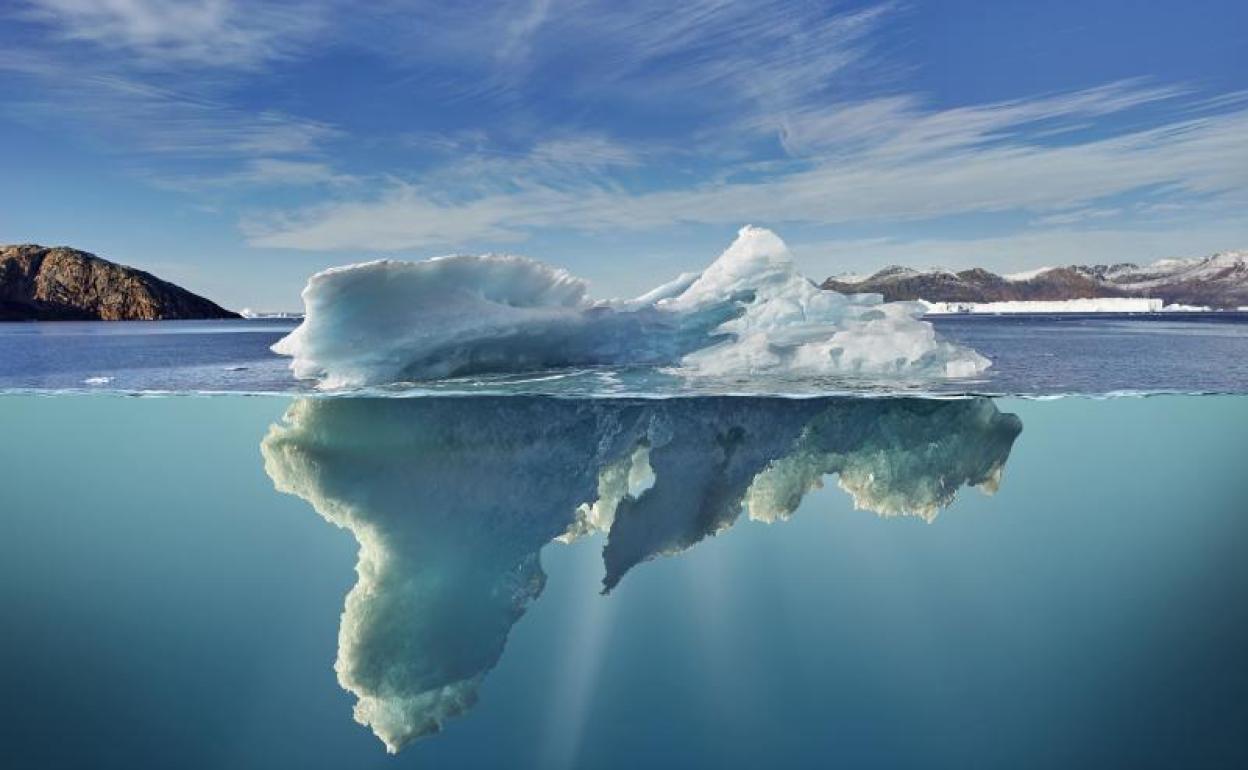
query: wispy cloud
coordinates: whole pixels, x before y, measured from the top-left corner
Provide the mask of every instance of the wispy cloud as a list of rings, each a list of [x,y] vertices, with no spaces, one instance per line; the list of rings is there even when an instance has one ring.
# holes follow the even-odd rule
[[[1110,219],[1120,216],[1125,212],[1123,208],[1104,208],[1092,207],[1062,211],[1036,218],[1032,224],[1037,225],[1062,225],[1077,224],[1099,220]]]
[[[853,7],[839,2],[795,3],[783,0],[742,3],[725,0],[693,0],[675,4],[661,0],[608,4],[589,0],[530,0],[526,2],[488,2],[471,6],[436,0],[406,7],[402,14],[379,12],[370,29],[391,42],[380,50],[399,66],[409,68],[420,83],[449,101],[512,111],[508,118],[525,122],[533,105],[555,99],[576,104],[575,113],[562,116],[571,124],[596,113],[649,114],[698,133],[703,144],[722,131],[735,131],[738,122],[752,122],[828,98],[838,87],[886,77],[891,68],[870,58],[870,34],[900,10],[896,2]]]
[[[781,142],[795,155],[848,156],[867,151],[882,157],[901,159],[930,156],[963,148],[1016,141],[1021,137],[1046,139],[1051,143],[1065,134],[1089,127],[1087,121],[1158,102],[1172,101],[1188,94],[1190,89],[1174,86],[1157,86],[1138,80],[1125,80],[1073,92],[939,110],[925,109],[918,95],[904,95],[872,99],[861,102],[844,102],[802,107],[783,114],[779,121]],[[764,130],[773,127],[769,120],[756,127]]]
[[[499,62],[505,66],[518,66],[529,57],[533,39],[540,28],[549,16],[554,0],[529,0],[526,10],[503,24],[503,38],[496,54]]]
[[[542,188],[514,195],[484,197],[463,203],[449,204],[431,197],[408,184],[396,182],[379,197],[367,200],[335,202],[309,207],[288,213],[277,213],[243,220],[242,228],[252,246],[320,250],[375,249],[393,251],[432,245],[444,246],[474,241],[502,242],[523,240],[526,234],[516,226],[516,219],[542,225],[556,223],[562,210],[571,217],[577,213],[573,196]]]
[[[172,64],[249,68],[290,54],[314,35],[322,23],[319,4],[258,0],[32,0],[18,0],[17,17],[46,26],[57,38],[132,55],[137,63],[165,66]]]
[[[300,119],[275,111],[247,112],[224,102],[175,91],[116,74],[84,74],[48,61],[35,65],[39,58],[34,53],[0,53],[0,71],[7,70],[36,76],[39,84],[38,96],[25,99],[9,99],[2,109],[9,117],[30,122],[82,124],[105,142],[118,142],[140,152],[199,158],[303,153],[311,151],[337,132],[325,123]]]
[[[268,186],[285,182],[307,184],[314,170],[323,181],[338,175],[323,158],[326,146],[343,134],[337,127],[270,109],[246,110],[223,98],[155,83],[139,74],[102,66],[84,70],[80,65],[30,49],[13,48],[0,52],[0,69],[14,93],[0,102],[0,117],[33,126],[63,130],[108,153],[131,159],[138,174],[188,189],[195,186],[176,181],[180,175],[193,175],[193,179],[230,178],[238,185],[251,181]],[[18,78],[30,84],[19,92],[12,88]]]
[[[897,7],[889,2],[858,10],[829,13],[830,5],[769,2],[746,4],[712,0],[697,0],[674,8],[669,4],[613,5],[605,12],[580,6],[581,14],[560,15],[562,27],[551,30],[601,51],[600,66],[588,68],[583,77],[598,88],[611,81],[646,84],[644,93],[691,98],[701,91],[732,104],[750,100],[765,108],[793,106],[827,94],[834,77],[868,54],[868,37]]]
[[[541,140],[524,149],[512,149],[499,146],[482,133],[469,132],[455,136],[410,135],[404,138],[417,151],[438,156],[440,161],[420,175],[422,188],[435,192],[446,200],[462,200],[502,192],[536,188],[578,190],[594,187],[612,187],[613,174],[640,167],[652,160],[657,150],[626,145],[597,134],[578,134]],[[392,184],[403,185],[401,181],[391,179]]]
[[[343,135],[336,127],[268,106],[252,107],[234,93],[262,70],[293,58],[321,33],[338,0],[298,3],[285,0],[22,0],[0,11],[0,21],[10,25],[0,57],[0,117],[69,133],[100,151],[123,158],[132,172],[163,187],[189,190],[254,185],[264,187],[319,184],[343,178],[325,159],[326,145]]]
[[[198,192],[229,191],[236,188],[309,187],[345,187],[359,185],[365,180],[356,176],[338,172],[330,164],[321,162],[262,157],[244,160],[237,168],[217,174],[205,173],[170,177],[152,176],[153,181],[161,187],[186,192]]]
[[[378,248],[395,249],[457,244],[470,239],[520,239],[531,230],[555,225],[590,230],[654,229],[682,222],[728,224],[750,221],[827,224],[887,220],[914,220],[969,213],[1014,211],[1053,213],[1135,190],[1156,187],[1184,196],[1235,193],[1248,187],[1248,109],[1169,121],[1153,127],[1096,138],[1067,137],[1057,144],[1051,131],[1037,137],[1017,129],[1036,120],[1080,120],[1088,114],[1121,110],[1165,93],[1144,87],[1133,96],[1128,86],[1119,85],[1043,99],[1039,105],[1004,104],[918,114],[905,128],[862,137],[856,152],[833,151],[803,166],[756,179],[639,193],[599,187],[570,191],[532,182],[519,189],[489,191],[466,201],[450,200],[418,183],[397,181],[375,198],[336,202],[249,223],[250,238],[256,245],[316,249]]]
[[[1248,223],[1228,218],[1217,223],[1191,227],[1139,222],[1110,227],[1056,227],[985,237],[851,239],[793,244],[794,251],[811,276],[824,276],[844,272],[869,272],[882,266],[895,264],[956,269],[983,265],[1002,272],[1057,265],[1125,262],[1146,263],[1165,258],[1197,257],[1228,249],[1248,247]]]

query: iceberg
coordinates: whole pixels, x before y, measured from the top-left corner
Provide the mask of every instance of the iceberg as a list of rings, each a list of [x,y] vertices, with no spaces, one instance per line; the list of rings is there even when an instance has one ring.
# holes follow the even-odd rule
[[[425,398],[307,398],[296,401],[260,444],[266,471],[279,491],[303,498],[326,520],[349,531],[358,543],[357,582],[345,598],[335,668],[340,685],[357,697],[353,715],[394,753],[473,707],[485,678],[502,657],[509,632],[546,586],[540,551],[550,542],[572,543],[592,534],[604,535],[602,590],[608,593],[635,566],[682,552],[742,520],[767,523],[787,521],[807,494],[833,473],[858,507],[886,516],[915,515],[929,521],[966,485],[994,493],[1022,422],[987,399],[811,398],[566,399],[522,396]]]
[[[330,389],[426,381],[471,375],[530,372],[573,367],[652,367],[686,378],[761,376],[904,378],[972,377],[990,366],[987,359],[971,350],[942,340],[921,317],[926,308],[918,302],[886,303],[876,294],[845,295],[821,289],[799,273],[784,242],[768,229],[742,227],[735,242],[701,273],[686,274],[632,300],[592,300],[585,281],[559,269],[528,258],[502,255],[450,256],[415,262],[382,260],[329,269],[312,276],[302,294],[306,313],[302,324],[272,347],[275,352],[291,357],[294,375]]]

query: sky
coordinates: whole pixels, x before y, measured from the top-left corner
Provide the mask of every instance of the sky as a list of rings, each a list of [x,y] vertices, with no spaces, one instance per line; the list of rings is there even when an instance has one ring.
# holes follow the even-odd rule
[[[0,242],[72,246],[157,273],[233,308],[298,309],[306,276],[325,267],[381,257],[417,259],[448,253],[516,252],[562,266],[590,280],[594,296],[629,296],[712,260],[746,223],[770,227],[784,237],[808,277],[867,272],[892,264],[1015,271],[1053,264],[1135,262],[1248,248],[1248,4],[1242,0],[1061,2],[942,0],[899,2],[600,2],[529,0],[515,2],[208,0],[2,0],[0,24]]]

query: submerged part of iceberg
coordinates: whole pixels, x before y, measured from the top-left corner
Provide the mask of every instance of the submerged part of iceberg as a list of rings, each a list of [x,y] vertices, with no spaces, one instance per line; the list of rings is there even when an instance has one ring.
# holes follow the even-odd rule
[[[838,485],[852,496],[855,506],[884,516],[913,515],[931,522],[963,486],[974,486],[993,494],[1022,423],[1014,414],[1001,414],[991,400],[843,399],[751,399],[740,408],[730,399],[670,400],[647,409],[641,439],[644,455],[625,458],[624,466],[609,465],[600,473],[599,497],[592,506],[582,506],[569,535],[595,529],[608,533],[604,551],[604,589],[609,591],[636,565],[659,556],[678,553],[735,524],[744,511],[749,519],[768,523],[788,519],[809,492],[821,486],[824,476],[837,475]],[[627,488],[616,480],[626,468],[630,480]]]
[[[302,497],[329,521],[350,531],[359,543],[357,582],[348,595],[341,621],[336,669],[340,684],[358,698],[354,715],[394,751],[471,707],[484,678],[500,659],[509,631],[545,586],[539,551],[551,541],[570,542],[593,532],[605,533],[603,587],[608,591],[637,563],[680,552],[736,523],[744,511],[752,521],[786,520],[825,474],[835,473],[858,506],[885,515],[914,513],[930,520],[966,484],[993,492],[1022,423],[987,400],[710,398],[580,400],[520,397],[402,399],[307,399],[296,402],[261,442],[266,471],[278,490]]]
[[[990,364],[975,352],[939,339],[917,303],[884,303],[878,295],[845,295],[823,290],[799,274],[784,243],[769,230],[746,226],[732,245],[701,274],[686,274],[633,300],[591,301],[585,282],[563,271],[526,258],[496,255],[443,257],[416,263],[383,260],[327,270],[313,275],[303,293],[306,315],[302,324],[273,349],[292,358],[294,375],[334,388],[433,380],[455,376],[589,366],[664,366],[683,376],[728,377],[763,375],[935,378],[972,376]]]

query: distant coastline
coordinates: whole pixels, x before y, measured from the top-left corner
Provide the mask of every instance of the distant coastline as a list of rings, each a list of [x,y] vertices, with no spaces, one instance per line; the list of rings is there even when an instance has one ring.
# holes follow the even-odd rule
[[[301,320],[305,317],[303,311],[259,311],[249,308],[243,308],[239,312],[242,318],[248,320]]]
[[[821,285],[844,294],[878,293],[887,301],[923,301],[932,313],[996,313],[1019,312],[1050,313],[1121,312],[1130,313],[1236,311],[1248,307],[1248,252],[1222,252],[1201,258],[1163,260],[1143,267],[1132,263],[1047,267],[1003,276],[978,267],[956,272],[942,269],[917,270],[900,266],[886,268],[866,277],[832,276]]]
[[[1167,305],[1159,298],[1088,298],[1086,299],[987,302],[983,303],[965,302],[932,302],[917,300],[926,307],[925,315],[1043,314],[1191,314],[1237,312],[1248,312],[1248,307],[1220,308],[1175,304]]]

